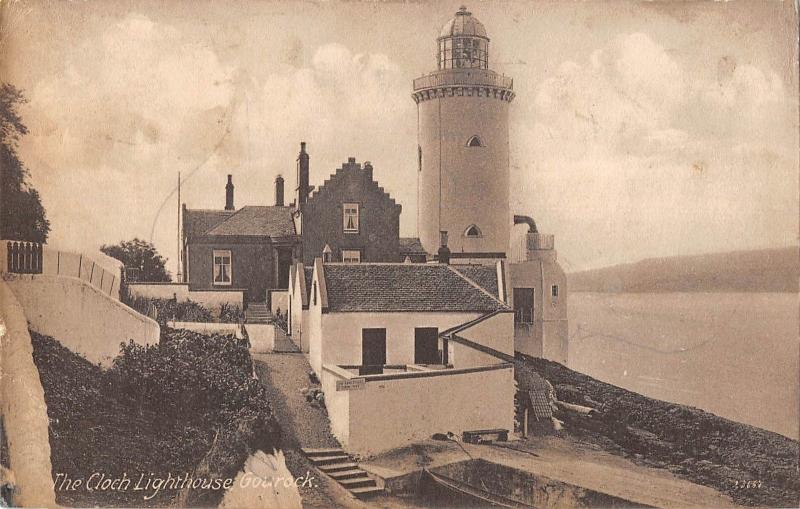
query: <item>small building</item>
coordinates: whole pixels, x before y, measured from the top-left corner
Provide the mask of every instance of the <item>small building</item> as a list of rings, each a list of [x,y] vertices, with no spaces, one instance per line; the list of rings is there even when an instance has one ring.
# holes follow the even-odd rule
[[[520,220],[529,224],[529,230],[521,240],[512,254],[512,259],[509,265],[510,301],[515,313],[515,350],[534,357],[541,357],[567,365],[569,341],[567,309],[567,281],[566,276],[557,259],[553,235],[539,233],[534,220],[519,215]]]
[[[185,281],[189,284],[189,291],[242,290],[245,302],[264,302],[270,289],[287,289],[289,282],[289,271],[299,246],[299,238],[296,231],[291,208],[284,206],[246,206],[236,210],[234,206],[234,188],[231,175],[226,186],[226,207],[222,210],[188,209],[184,203],[182,211],[182,259]]]
[[[363,166],[352,157],[308,197],[298,196],[298,213],[302,235],[302,262],[310,267],[318,256],[329,262],[400,262],[399,221],[402,208],[374,179],[372,163],[365,162]],[[298,162],[302,176],[298,178],[302,182],[307,178],[308,158],[303,144]]]
[[[444,264],[373,263],[325,263],[319,258],[315,261],[309,296],[308,314],[303,323],[303,341],[308,340],[310,364],[322,381],[333,432],[348,450],[359,453],[374,453],[441,433],[490,428],[513,430],[514,402],[513,365],[489,352],[508,357],[513,356],[513,312],[503,301],[505,277],[502,264],[464,269]],[[466,275],[470,271],[472,276],[489,283],[486,288]]]
[[[312,285],[313,267],[305,267],[302,262],[297,262],[292,267],[290,278],[290,282],[288,300],[288,318],[287,327],[290,338],[303,353],[309,353],[309,348],[308,339],[304,337],[304,326],[307,322],[308,318],[309,302],[310,292]]]

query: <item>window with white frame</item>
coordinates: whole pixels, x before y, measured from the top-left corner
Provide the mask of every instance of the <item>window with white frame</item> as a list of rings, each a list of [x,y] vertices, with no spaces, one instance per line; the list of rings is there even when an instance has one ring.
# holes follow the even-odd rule
[[[355,203],[343,203],[343,231],[346,233],[359,233],[359,204]]]
[[[213,285],[231,285],[232,279],[232,275],[231,250],[213,250]]]
[[[361,250],[342,249],[342,262],[347,263],[360,263],[361,259]]]

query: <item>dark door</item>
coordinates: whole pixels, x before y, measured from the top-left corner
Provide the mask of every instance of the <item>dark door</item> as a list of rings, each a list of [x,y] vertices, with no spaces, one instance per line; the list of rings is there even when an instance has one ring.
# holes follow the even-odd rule
[[[383,365],[386,365],[386,329],[382,328],[366,328],[362,330],[362,367],[359,374],[377,374],[382,373]]]
[[[441,362],[438,347],[438,328],[424,327],[426,328],[415,328],[415,343],[414,364],[437,364]]]
[[[278,252],[277,283],[276,287],[280,289],[287,289],[289,284],[289,277],[292,260],[292,254],[291,250],[279,249]]]
[[[525,324],[529,324],[533,323],[534,309],[534,288],[513,288],[513,300],[515,321],[515,325]]]

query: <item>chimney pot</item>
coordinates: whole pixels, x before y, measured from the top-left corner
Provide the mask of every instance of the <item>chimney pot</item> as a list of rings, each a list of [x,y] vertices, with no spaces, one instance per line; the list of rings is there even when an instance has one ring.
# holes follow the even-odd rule
[[[234,186],[232,182],[232,175],[228,173],[227,178],[227,183],[225,187],[226,191],[226,199],[225,210],[234,210]]]
[[[447,231],[440,231],[440,241],[441,245],[438,251],[438,259],[439,263],[445,264],[449,264],[451,252],[447,246],[448,239],[448,235]]]
[[[275,206],[284,206],[284,181],[283,176],[279,174],[275,180]]]

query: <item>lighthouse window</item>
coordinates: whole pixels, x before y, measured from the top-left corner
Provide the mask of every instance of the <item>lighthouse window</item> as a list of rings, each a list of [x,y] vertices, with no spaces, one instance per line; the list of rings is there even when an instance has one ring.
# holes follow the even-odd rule
[[[468,140],[467,145],[469,147],[482,147],[483,145],[482,141],[481,140],[478,136],[473,136]]]
[[[558,285],[552,285],[551,289],[551,293],[553,301],[557,301],[559,293],[559,289]]]
[[[482,234],[480,230],[477,226],[473,224],[468,227],[465,231],[464,235],[467,237],[471,237],[476,238],[482,237]]]

